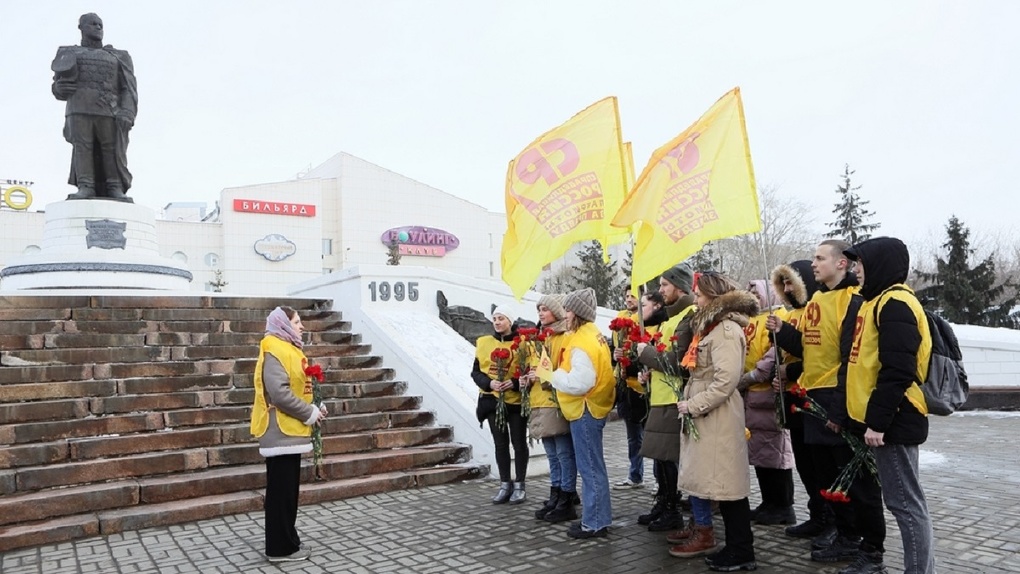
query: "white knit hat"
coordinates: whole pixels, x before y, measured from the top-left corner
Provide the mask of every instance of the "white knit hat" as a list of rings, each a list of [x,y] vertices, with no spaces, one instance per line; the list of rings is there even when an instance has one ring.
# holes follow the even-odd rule
[[[504,305],[500,305],[494,308],[491,315],[494,317],[498,314],[506,317],[511,323],[515,323],[518,317],[508,306]]]

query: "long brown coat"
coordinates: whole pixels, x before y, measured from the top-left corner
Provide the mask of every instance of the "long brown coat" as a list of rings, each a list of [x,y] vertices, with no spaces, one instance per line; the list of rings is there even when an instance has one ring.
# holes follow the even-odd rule
[[[745,291],[732,291],[717,298],[697,312],[692,322],[695,332],[700,333],[695,366],[685,390],[685,397],[699,435],[698,441],[688,433],[681,436],[681,445],[679,486],[681,490],[699,498],[725,501],[742,499],[750,495],[750,480],[745,432],[744,405],[737,388],[742,374],[746,350],[744,331],[749,316],[756,315],[758,305],[754,295]]]

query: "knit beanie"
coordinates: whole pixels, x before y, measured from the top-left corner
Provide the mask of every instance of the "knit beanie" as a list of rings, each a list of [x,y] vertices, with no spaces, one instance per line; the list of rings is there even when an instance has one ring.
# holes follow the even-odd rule
[[[517,319],[517,315],[507,306],[503,305],[499,305],[494,308],[492,312],[493,317],[498,314],[505,316],[509,320],[511,324],[515,323]]]
[[[552,313],[556,320],[562,320],[565,316],[565,310],[563,304],[564,295],[559,294],[549,294],[541,297],[536,305],[541,306],[545,306]]]
[[[579,318],[589,321],[594,321],[596,317],[597,302],[594,290],[590,288],[585,288],[567,294],[563,302],[563,306],[565,310],[571,311]]]
[[[662,273],[662,277],[668,281],[673,285],[686,293],[691,293],[693,288],[694,273],[688,265],[682,263],[674,266]]]

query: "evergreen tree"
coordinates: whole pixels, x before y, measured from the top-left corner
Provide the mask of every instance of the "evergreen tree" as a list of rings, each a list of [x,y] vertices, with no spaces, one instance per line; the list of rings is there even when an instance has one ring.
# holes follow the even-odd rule
[[[213,271],[214,277],[212,281],[208,281],[207,284],[211,287],[213,292],[222,292],[224,287],[229,284],[224,280],[223,269],[216,269]]]
[[[836,216],[836,221],[825,224],[833,229],[826,233],[826,237],[842,239],[853,245],[870,238],[872,232],[880,228],[880,223],[868,223],[869,219],[876,213],[865,208],[871,201],[862,200],[857,192],[861,188],[860,184],[854,187],[851,183],[851,176],[856,173],[846,163],[842,183],[835,191],[841,196],[840,200],[832,211]]]
[[[387,265],[395,266],[400,264],[401,256],[399,249],[399,244],[397,238],[393,237],[390,241],[387,248]]]
[[[622,292],[624,288],[630,286],[633,269],[634,258],[633,257],[633,244],[626,250],[624,260],[621,264],[621,270],[623,277],[616,291]],[[657,291],[659,284],[659,276],[656,276],[644,283],[642,292]]]
[[[589,287],[594,289],[599,306],[614,308],[622,308],[623,300],[619,273],[615,261],[603,262],[603,250],[600,242],[594,240],[579,249],[577,253],[581,266],[574,268],[572,276],[574,289]]]
[[[975,250],[970,247],[970,231],[953,215],[946,226],[947,240],[942,246],[948,251],[946,259],[936,258],[936,271],[932,273],[914,270],[921,279],[933,284],[916,292],[925,308],[938,312],[947,320],[953,323],[997,327],[1017,328],[1020,324],[1020,312],[1014,311],[1020,303],[1020,295],[1016,286],[1008,280],[995,287],[996,275],[994,257],[990,256],[971,269],[969,259]]]
[[[722,260],[713,242],[708,242],[701,249],[685,261],[693,270],[697,272],[713,270],[715,271],[724,272],[722,268]]]

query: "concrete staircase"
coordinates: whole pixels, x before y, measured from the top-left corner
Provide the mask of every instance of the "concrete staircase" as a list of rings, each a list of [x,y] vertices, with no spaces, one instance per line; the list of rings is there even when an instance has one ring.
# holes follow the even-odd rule
[[[310,456],[303,466],[302,504],[486,476],[488,469],[470,463],[470,448],[453,442],[453,429],[436,425],[431,414],[419,409],[420,398],[403,395],[406,388],[370,349],[326,300],[167,296],[66,296],[0,296],[0,551],[76,538],[262,510],[265,465],[248,430],[254,370],[266,317],[275,305],[290,305],[300,312],[307,331],[305,351],[311,363],[323,365],[327,379],[321,386],[331,415],[324,424],[324,481],[313,479]]]

